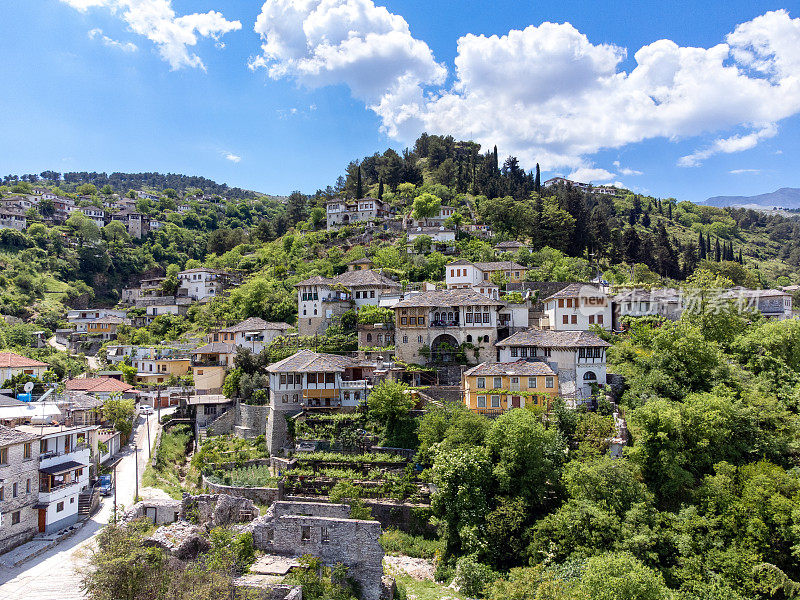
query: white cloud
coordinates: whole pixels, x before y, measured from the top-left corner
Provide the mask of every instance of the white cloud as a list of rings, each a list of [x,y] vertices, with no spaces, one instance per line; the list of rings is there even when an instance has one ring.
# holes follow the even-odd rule
[[[596,182],[604,182],[609,181],[616,176],[612,173],[602,168],[582,167],[575,170],[568,175],[568,179],[574,180],[587,183]]]
[[[800,19],[792,19],[785,10],[773,11],[740,25],[719,44],[709,48],[682,47],[670,40],[659,40],[634,51],[635,68],[627,72],[618,67],[629,51],[611,44],[595,44],[570,24],[544,23],[498,36],[468,34],[458,39],[453,84],[444,87],[445,71],[424,42],[413,38],[405,20],[368,0],[267,0],[254,28],[262,37],[262,53],[250,61],[251,68],[264,67],[272,78],[290,77],[309,87],[344,83],[379,116],[386,134],[408,143],[424,130],[477,141],[486,146],[496,144],[505,152],[517,155],[528,167],[538,161],[545,170],[590,168],[587,158],[602,149],[617,148],[652,138],[683,139],[712,134],[720,136],[710,147],[697,150],[684,161],[695,165],[716,152],[742,151],[765,139],[779,121],[800,111]]]
[[[94,28],[89,31],[88,35],[90,39],[100,39],[105,46],[115,48],[129,53],[137,51],[138,47],[131,42],[121,42],[104,35],[102,29]]]
[[[220,12],[194,13],[178,17],[173,9],[171,0],[60,0],[80,11],[85,11],[91,8],[104,7],[121,16],[133,33],[144,36],[155,43],[162,58],[169,63],[173,70],[185,67],[194,67],[206,70],[202,58],[188,49],[197,44],[199,38],[210,38],[221,45],[219,37],[229,32],[241,29],[241,23],[237,21],[227,21]]]
[[[613,164],[619,173],[619,174],[627,176],[636,176],[644,174],[642,171],[636,170],[626,167],[622,167],[619,161],[614,161]]]
[[[777,134],[777,126],[773,124],[767,124],[760,130],[745,135],[737,134],[727,138],[721,138],[716,140],[709,146],[682,157],[678,161],[678,166],[691,167],[699,166],[703,161],[711,156],[721,153],[734,153],[753,148],[762,140],[773,137]]]
[[[728,172],[731,174],[737,175],[742,174],[757,174],[761,172],[759,169],[735,169]]]
[[[235,154],[231,152],[226,151],[222,151],[224,152],[221,152],[222,156],[227,160],[234,163],[239,163],[241,160],[241,156]]]
[[[376,7],[371,0],[266,0],[253,28],[262,38],[261,54],[251,59],[249,64],[252,69],[264,68],[273,79],[291,76],[303,85],[311,88],[328,85],[347,84],[355,96],[377,112],[383,104],[393,107],[395,114],[401,114],[405,103],[414,105],[423,101],[422,86],[429,84],[443,84],[447,70],[435,60],[428,44],[413,37],[405,20],[382,7]]]

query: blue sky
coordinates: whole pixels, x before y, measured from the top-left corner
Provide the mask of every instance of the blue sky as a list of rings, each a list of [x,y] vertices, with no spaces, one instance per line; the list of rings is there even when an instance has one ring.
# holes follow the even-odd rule
[[[528,168],[541,161],[545,175],[562,174],[599,183],[618,183],[657,196],[700,201],[712,195],[757,194],[783,187],[800,187],[800,82],[800,5],[732,0],[699,7],[693,2],[452,2],[337,0],[247,2],[241,0],[40,0],[4,2],[0,31],[2,173],[81,170],[176,172],[201,175],[232,185],[283,195],[297,188],[308,193],[334,182],[348,161],[391,146],[401,150],[423,130],[498,144],[500,155],[516,154]]]

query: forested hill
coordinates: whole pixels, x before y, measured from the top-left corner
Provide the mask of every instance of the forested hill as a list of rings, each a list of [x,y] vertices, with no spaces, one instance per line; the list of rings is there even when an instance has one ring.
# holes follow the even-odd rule
[[[257,192],[221,184],[201,176],[191,176],[171,173],[165,174],[155,172],[135,173],[126,173],[116,172],[109,174],[102,172],[60,172],[48,170],[38,174],[25,174],[20,176],[6,175],[3,179],[3,185],[12,186],[19,181],[35,184],[42,182],[53,182],[68,190],[84,184],[91,184],[100,189],[108,185],[115,193],[126,194],[130,189],[160,191],[172,189],[182,193],[198,190],[206,194],[237,199],[253,197]]]
[[[296,282],[313,275],[333,276],[346,270],[348,261],[369,256],[377,267],[399,280],[442,282],[446,263],[461,258],[475,262],[509,258],[528,266],[531,279],[590,281],[600,270],[611,283],[644,283],[672,285],[690,276],[699,265],[722,271],[735,283],[754,287],[800,283],[800,220],[743,209],[710,207],[669,198],[654,198],[620,190],[613,196],[562,186],[543,188],[535,170],[524,171],[515,157],[499,158],[497,148],[482,153],[479,145],[426,134],[402,154],[389,149],[350,163],[335,183],[310,195],[297,192],[282,198],[228,188],[204,178],[154,174],[124,175],[43,173],[37,176],[6,177],[0,189],[0,200],[11,203],[41,187],[72,198],[79,208],[94,206],[108,213],[103,227],[77,211],[64,222],[54,220],[47,200],[27,209],[27,229],[0,229],[0,315],[14,316],[51,331],[62,324],[66,306],[115,305],[123,286],[136,283],[144,275],[168,275],[171,283],[178,270],[200,266],[236,270],[244,276],[245,284],[223,301],[200,308],[186,317],[164,320],[168,338],[218,322],[257,316],[271,321],[296,321]],[[445,204],[457,209],[446,224],[457,230],[456,242],[444,251],[422,235],[411,250],[402,231],[367,231],[361,223],[326,232],[325,205],[330,198],[379,196],[403,216],[414,209]],[[123,203],[132,204],[155,225],[143,239],[132,238],[121,222],[110,219]],[[494,245],[503,240],[522,240],[528,247],[513,254],[496,252]],[[471,225],[487,225],[495,234],[487,240],[473,235]]]

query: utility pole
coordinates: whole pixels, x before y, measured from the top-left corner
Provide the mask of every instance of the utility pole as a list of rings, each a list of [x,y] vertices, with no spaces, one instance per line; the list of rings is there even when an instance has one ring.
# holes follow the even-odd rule
[[[151,459],[151,452],[152,452],[150,435],[149,420],[149,414],[146,414],[146,426],[147,430],[148,446],[148,459]]]
[[[138,446],[136,441],[134,439],[134,450],[135,472],[135,490],[134,503],[138,502]]]
[[[117,489],[116,482],[117,484],[116,474],[117,462],[115,462],[113,468],[113,479],[112,481],[114,497],[113,502],[113,520],[116,525],[117,519]]]

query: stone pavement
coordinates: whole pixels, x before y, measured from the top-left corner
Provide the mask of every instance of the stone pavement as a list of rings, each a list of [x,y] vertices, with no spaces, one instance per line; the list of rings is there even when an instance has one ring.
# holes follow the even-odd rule
[[[50,549],[16,567],[0,567],[0,600],[26,599],[31,600],[85,600],[85,595],[81,587],[79,571],[83,566],[95,535],[110,519],[113,509],[113,497],[108,497],[103,500],[102,508],[94,514],[78,532]],[[129,447],[117,467],[117,505],[132,506],[135,489],[135,467],[133,450]],[[136,437],[137,443],[140,449],[138,453],[138,471],[140,479],[147,462],[147,433],[144,426],[144,419],[140,417]],[[150,419],[150,438],[155,440],[155,434],[160,426],[155,419]]]

